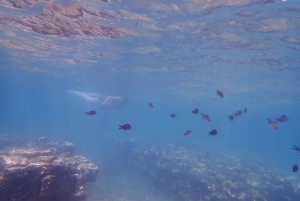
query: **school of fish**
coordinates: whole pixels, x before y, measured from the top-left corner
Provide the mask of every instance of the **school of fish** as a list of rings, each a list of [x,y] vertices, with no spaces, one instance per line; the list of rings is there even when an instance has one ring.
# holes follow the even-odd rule
[[[289,120],[289,116],[285,115],[281,115],[281,116],[272,120],[268,117],[267,120],[270,127],[276,130],[278,130],[278,128],[276,122],[284,122],[288,120]],[[241,110],[237,110],[233,115],[228,115],[228,117],[230,121],[234,121],[234,117],[235,118],[242,115],[244,112],[244,114],[248,112],[248,110],[249,109],[245,108]],[[127,123],[123,125],[119,125],[119,129],[121,129],[127,131],[131,129],[131,125],[128,123]],[[208,114],[201,113],[202,117],[205,121],[210,122],[211,120]],[[85,112],[85,115],[92,116],[96,115],[97,114],[95,110],[92,110],[88,112]],[[219,132],[215,129],[212,130],[207,133],[212,136],[216,136],[218,133]],[[221,98],[223,99],[224,97],[224,95],[222,91],[218,89],[217,91],[217,95]],[[189,136],[191,132],[191,130],[187,130],[182,135],[186,137]],[[298,166],[296,163],[292,168],[293,172],[297,172],[298,170]],[[192,110],[192,113],[196,115],[197,114],[199,113],[199,109],[197,108],[196,108]],[[295,147],[291,148],[299,152],[300,154],[300,148],[295,145],[294,146]],[[169,115],[171,118],[175,118],[177,114],[173,113]],[[148,105],[150,108],[154,108],[154,107],[153,103],[148,103]]]

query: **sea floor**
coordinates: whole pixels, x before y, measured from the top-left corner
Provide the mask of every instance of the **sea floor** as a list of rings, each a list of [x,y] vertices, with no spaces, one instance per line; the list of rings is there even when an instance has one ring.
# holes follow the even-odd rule
[[[288,174],[284,174],[264,164],[253,162],[248,162],[231,157],[220,156],[212,154],[199,153],[195,154],[182,149],[174,149],[174,146],[167,146],[163,149],[149,148],[135,149],[130,155],[126,151],[127,147],[123,149],[121,157],[110,157],[99,161],[95,161],[99,168],[97,182],[85,183],[85,190],[87,197],[86,201],[149,201],[208,200],[246,200],[266,201],[270,200],[275,201],[294,201],[298,200],[300,189],[297,185],[297,178]]]
[[[159,192],[152,183],[146,180],[140,175],[127,168],[120,167],[120,170],[111,170],[107,169],[99,171],[98,180],[94,183],[87,183],[85,186],[85,190],[87,194],[87,198],[86,201],[174,201],[167,196],[162,193],[164,192]]]

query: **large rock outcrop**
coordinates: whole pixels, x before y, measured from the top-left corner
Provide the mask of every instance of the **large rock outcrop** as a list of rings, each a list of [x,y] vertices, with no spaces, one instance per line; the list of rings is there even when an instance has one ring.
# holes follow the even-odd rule
[[[22,148],[14,148],[3,150],[0,156],[0,201],[61,201],[65,200],[72,201],[84,200],[85,196],[83,185],[86,182],[92,182],[96,180],[98,169],[99,168],[86,158],[79,156],[72,156],[75,150],[74,144],[67,142],[60,144],[52,143],[45,138],[41,138],[38,142]]]

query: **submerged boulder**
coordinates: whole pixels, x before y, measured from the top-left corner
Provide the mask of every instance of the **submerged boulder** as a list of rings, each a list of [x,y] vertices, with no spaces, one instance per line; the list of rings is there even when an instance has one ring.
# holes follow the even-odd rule
[[[96,180],[98,169],[98,167],[89,160],[80,156],[72,156],[75,150],[74,144],[67,142],[62,144],[52,143],[45,139],[41,138],[38,142],[24,148],[18,148],[6,149],[0,156],[0,201],[49,201],[61,201],[65,200],[72,201],[79,201],[85,199],[83,184],[87,182],[92,182]]]

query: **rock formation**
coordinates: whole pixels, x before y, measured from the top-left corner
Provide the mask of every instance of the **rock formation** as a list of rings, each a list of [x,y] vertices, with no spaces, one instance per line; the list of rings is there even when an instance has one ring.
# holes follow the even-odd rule
[[[99,168],[86,158],[79,156],[72,156],[75,150],[74,144],[67,142],[62,144],[52,143],[46,138],[40,138],[38,142],[21,148],[7,148],[4,152],[2,149],[0,157],[0,201],[61,201],[65,200],[72,201],[78,201],[83,200],[85,196],[83,184],[86,182],[92,182],[96,180],[98,169]]]

